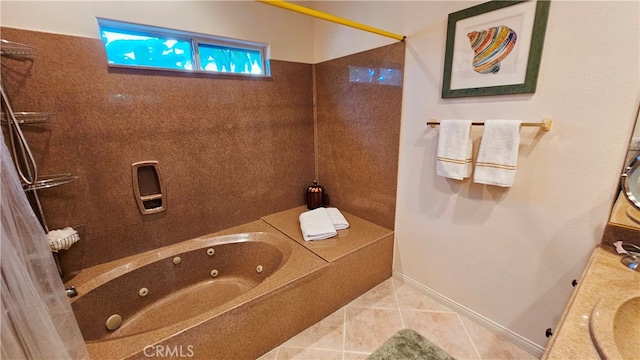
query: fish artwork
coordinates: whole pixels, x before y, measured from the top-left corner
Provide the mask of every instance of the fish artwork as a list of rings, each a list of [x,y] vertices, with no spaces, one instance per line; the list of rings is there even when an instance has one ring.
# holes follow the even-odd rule
[[[499,72],[501,61],[505,59],[511,52],[516,44],[517,36],[516,32],[507,26],[500,25],[481,31],[473,31],[467,34],[472,48],[475,54],[472,63],[474,71],[483,74],[495,74]]]

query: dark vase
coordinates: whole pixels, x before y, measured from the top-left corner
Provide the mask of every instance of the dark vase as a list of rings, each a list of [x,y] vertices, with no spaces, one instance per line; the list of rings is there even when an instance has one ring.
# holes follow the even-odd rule
[[[318,185],[316,180],[314,180],[313,185],[308,188],[306,194],[306,198],[307,208],[311,210],[320,207],[326,206],[326,192],[324,186]]]

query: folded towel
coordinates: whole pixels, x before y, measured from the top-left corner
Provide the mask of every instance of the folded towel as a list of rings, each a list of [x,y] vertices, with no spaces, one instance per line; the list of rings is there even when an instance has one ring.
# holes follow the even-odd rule
[[[337,232],[326,208],[321,207],[316,209],[304,212],[299,217],[300,227],[305,241],[318,240],[327,239],[337,235]]]
[[[479,183],[504,187],[511,187],[514,183],[517,162],[520,137],[519,132],[521,121],[517,120],[487,120],[485,122],[483,134],[478,155],[474,177],[474,182]]]
[[[345,229],[349,227],[349,223],[343,215],[337,208],[333,207],[328,207],[326,209],[333,223],[334,227],[336,230],[340,230]]]
[[[440,128],[437,149],[437,160],[436,164],[437,170],[437,175],[459,180],[470,177],[472,169],[472,160],[473,148],[470,135],[471,120],[444,120],[440,122]]]

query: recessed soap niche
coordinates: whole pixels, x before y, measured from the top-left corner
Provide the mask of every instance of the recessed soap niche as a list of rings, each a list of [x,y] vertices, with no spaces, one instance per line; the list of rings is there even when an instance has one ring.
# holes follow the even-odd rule
[[[134,195],[136,199],[139,210],[143,215],[159,213],[165,210],[167,205],[164,181],[161,173],[158,161],[140,161],[132,164],[132,175]]]

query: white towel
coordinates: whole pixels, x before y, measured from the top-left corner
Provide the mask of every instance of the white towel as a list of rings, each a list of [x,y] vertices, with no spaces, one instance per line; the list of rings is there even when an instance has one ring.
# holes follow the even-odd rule
[[[345,229],[349,227],[349,223],[343,215],[337,208],[333,207],[328,207],[326,209],[333,223],[334,227],[336,230],[340,230]]]
[[[439,136],[437,148],[437,163],[436,165],[437,175],[446,177],[458,180],[462,180],[471,176],[473,147],[469,134],[470,134],[471,120],[442,120],[440,124]]]
[[[519,129],[522,121],[516,120],[486,120],[484,127],[483,134],[478,155],[474,177],[474,182],[479,183],[504,187],[510,187],[514,184],[520,139]]]
[[[320,207],[300,214],[299,219],[300,225],[304,240],[307,241],[327,239],[336,236],[337,232],[326,208]]]

